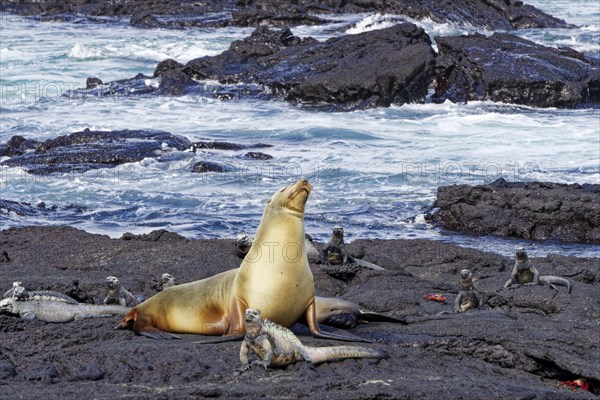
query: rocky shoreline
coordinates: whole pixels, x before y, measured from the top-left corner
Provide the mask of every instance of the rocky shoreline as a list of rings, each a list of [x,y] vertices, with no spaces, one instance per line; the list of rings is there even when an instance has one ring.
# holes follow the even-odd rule
[[[432,102],[492,101],[540,107],[576,108],[581,107],[598,107],[600,102],[600,68],[597,62],[572,49],[546,47],[507,33],[495,33],[489,37],[479,34],[462,36],[435,37],[439,53],[434,52],[430,38],[424,30],[411,23],[402,23],[393,27],[337,37],[321,42],[309,37],[300,39],[287,28],[275,29],[259,27],[249,37],[232,43],[229,49],[219,55],[193,59],[184,65],[169,59],[158,64],[153,77],[140,75],[133,78],[108,83],[92,89],[81,89],[68,95],[78,97],[112,95],[116,93],[168,95],[180,95],[197,91],[208,80],[217,80],[222,87],[214,90],[213,97],[222,98],[224,87],[235,85],[236,98],[274,98],[324,111],[348,111],[409,103],[425,103],[429,87],[435,88]]]
[[[504,0],[489,0],[440,2],[428,0],[314,2],[310,0],[291,3],[278,0],[240,0],[236,2],[201,2],[140,0],[134,1],[92,2],[20,1],[12,0],[2,4],[0,11],[39,16],[46,19],[74,16],[102,17],[129,17],[131,25],[142,28],[184,28],[238,26],[257,26],[257,30],[244,40],[234,42],[228,50],[217,56],[194,59],[183,65],[171,60],[161,61],[152,77],[142,75],[107,83],[96,78],[83,89],[64,94],[71,97],[160,95],[175,96],[201,91],[208,95],[223,99],[240,98],[274,98],[326,111],[344,111],[425,102],[428,89],[434,89],[433,102],[493,101],[540,107],[577,108],[600,107],[600,62],[572,49],[547,47],[505,32],[526,28],[575,28],[565,22],[520,1]],[[388,28],[336,37],[322,43],[310,37],[300,38],[293,35],[288,26],[327,23],[319,15],[336,15],[346,13],[386,13],[400,18],[466,25],[497,32],[488,37],[480,34],[434,38],[439,51],[435,53],[429,35],[416,25],[406,22]],[[217,80],[220,86],[206,90],[206,80]]]
[[[434,205],[436,209],[432,215],[428,216],[429,220],[447,229],[478,235],[495,235],[505,237],[513,237],[534,240],[553,240],[565,242],[600,244],[600,185],[590,184],[563,184],[547,182],[508,182],[501,178],[488,185],[452,185],[438,188],[437,199]]]
[[[600,316],[600,280],[596,259],[552,255],[531,259],[541,273],[566,277],[573,282],[572,294],[540,286],[503,289],[514,260],[494,254],[428,240],[357,240],[347,245],[349,253],[384,267],[386,271],[356,270],[340,271],[342,267],[311,264],[318,294],[341,297],[365,308],[408,319],[409,324],[369,323],[350,330],[353,334],[375,340],[371,347],[387,352],[390,358],[381,361],[351,360],[321,364],[311,371],[298,364],[267,372],[257,368],[239,376],[233,373],[238,366],[239,343],[197,344],[201,337],[186,334],[180,341],[157,341],[112,329],[119,318],[92,319],[63,324],[49,324],[0,314],[0,389],[7,398],[38,393],[57,398],[79,398],[93,393],[94,398],[188,398],[205,397],[270,398],[341,397],[351,399],[378,398],[491,398],[495,399],[538,398],[574,399],[597,398],[593,393],[561,386],[560,382],[583,378],[597,388],[600,381],[598,320]],[[119,240],[66,227],[24,227],[0,231],[0,285],[7,290],[13,281],[20,280],[30,288],[61,291],[99,301],[105,294],[104,278],[114,274],[133,294],[153,295],[162,272],[171,272],[180,283],[203,278],[239,265],[233,240],[191,240],[162,230],[146,235],[125,235]],[[457,315],[433,316],[440,311],[449,311],[458,289],[458,274],[464,267],[474,272],[476,289],[485,296],[488,308]],[[309,337],[300,325],[293,327],[303,342],[313,345],[328,344]],[[424,301],[427,293],[445,293],[449,304]]]

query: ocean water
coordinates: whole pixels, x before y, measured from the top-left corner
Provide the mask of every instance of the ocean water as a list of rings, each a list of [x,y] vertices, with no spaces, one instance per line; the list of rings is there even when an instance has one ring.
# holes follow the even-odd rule
[[[180,152],[163,164],[151,159],[110,169],[35,177],[18,168],[0,168],[1,199],[57,206],[60,210],[23,217],[12,213],[0,215],[1,227],[56,224],[65,224],[118,238],[125,232],[144,233],[161,227],[193,238],[231,238],[244,229],[252,236],[259,222],[265,202],[275,190],[304,177],[315,185],[306,209],[306,231],[318,240],[327,240],[334,225],[343,225],[348,242],[358,238],[424,238],[446,241],[510,255],[517,244],[526,244],[534,255],[553,253],[600,256],[598,246],[570,245],[548,242],[530,242],[447,233],[424,222],[423,214],[430,211],[438,186],[457,183],[484,184],[501,177],[507,180],[600,183],[600,110],[541,109],[488,102],[407,105],[346,113],[326,113],[307,110],[279,101],[238,100],[222,101],[198,93],[179,97],[138,96],[73,99],[61,94],[84,85],[90,75],[108,81],[132,77],[140,72],[151,75],[157,63],[169,57],[183,63],[200,56],[219,54],[233,41],[250,35],[252,28],[169,30],[140,30],[129,27],[126,20],[110,20],[103,24],[79,20],[68,22],[42,22],[34,18],[0,15],[0,131],[2,143],[16,134],[41,141],[88,128],[94,130],[139,129],[164,130],[196,140],[222,140],[245,144],[268,143],[274,147],[263,150],[275,157],[267,162],[242,159],[243,151],[218,151]],[[549,46],[570,46],[593,58],[600,58],[600,3],[587,1],[538,0],[531,3],[579,27],[572,29],[532,29],[515,32],[521,36]],[[392,15],[365,14],[337,16],[326,26],[292,28],[293,33],[320,39],[390,26],[403,19]],[[479,32],[475,27],[436,23],[414,20],[432,36]],[[191,166],[202,159],[232,166],[236,172],[221,174],[191,174]]]

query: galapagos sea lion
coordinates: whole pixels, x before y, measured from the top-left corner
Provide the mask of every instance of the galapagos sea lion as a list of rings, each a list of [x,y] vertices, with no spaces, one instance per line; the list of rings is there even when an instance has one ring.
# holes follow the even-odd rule
[[[229,336],[242,338],[245,331],[244,316],[246,308],[260,309],[264,317],[281,325],[288,327],[303,318],[315,337],[354,341],[360,338],[325,332],[321,331],[316,320],[314,283],[304,247],[304,214],[305,204],[312,188],[307,180],[299,180],[296,184],[278,190],[267,203],[251,248],[238,269],[230,270],[202,280],[171,287],[157,294],[131,310],[116,328],[123,329],[131,326],[136,333],[155,338],[169,339],[176,337],[170,333],[188,333]]]

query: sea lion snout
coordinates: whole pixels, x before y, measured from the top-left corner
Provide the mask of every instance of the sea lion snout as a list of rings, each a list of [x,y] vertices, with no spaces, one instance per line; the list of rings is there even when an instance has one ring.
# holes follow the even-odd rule
[[[289,190],[286,201],[285,202],[286,208],[303,213],[305,204],[312,189],[312,186],[308,180],[299,180],[292,186],[288,188]]]

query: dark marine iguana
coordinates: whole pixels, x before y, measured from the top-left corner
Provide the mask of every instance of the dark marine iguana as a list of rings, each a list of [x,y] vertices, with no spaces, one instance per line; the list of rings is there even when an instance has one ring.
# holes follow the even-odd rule
[[[505,289],[514,284],[523,285],[547,285],[556,290],[560,290],[554,285],[563,286],[567,288],[568,293],[571,293],[571,285],[570,281],[562,277],[550,276],[540,276],[537,270],[530,262],[527,253],[523,247],[516,248],[516,259],[514,267],[511,274],[511,278],[504,284]]]
[[[349,265],[354,264],[358,266],[375,270],[384,270],[384,268],[372,263],[359,259],[353,257],[347,252],[344,241],[344,231],[342,227],[335,226],[332,233],[332,238],[322,250],[320,256],[321,263],[327,265]]]
[[[15,315],[19,315],[22,319],[29,320],[37,319],[44,322],[63,323],[78,320],[97,317],[107,317],[117,315],[124,315],[131,310],[128,307],[116,306],[93,305],[78,303],[75,304],[51,299],[35,299],[19,300],[15,298],[5,298],[0,301],[0,312],[3,312]]]
[[[384,353],[370,348],[355,346],[342,346],[312,347],[304,346],[291,330],[268,320],[262,319],[260,311],[253,309],[245,309],[245,325],[246,333],[240,351],[241,371],[247,370],[254,364],[262,366],[266,369],[271,366],[280,367],[302,360],[314,364],[338,359],[353,358],[371,358],[378,359],[387,358]],[[250,364],[248,355],[251,350],[259,359],[254,361]]]

